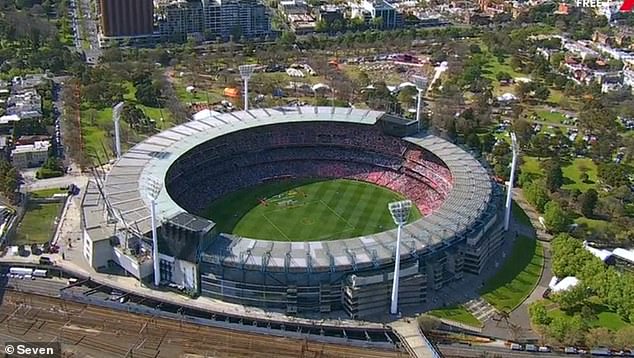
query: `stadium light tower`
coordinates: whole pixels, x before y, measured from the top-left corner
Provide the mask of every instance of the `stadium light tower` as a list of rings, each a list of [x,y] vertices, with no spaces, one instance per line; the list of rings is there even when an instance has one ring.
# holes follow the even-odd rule
[[[390,313],[395,315],[398,314],[398,294],[399,286],[400,264],[400,249],[401,233],[403,225],[408,221],[410,211],[412,204],[411,200],[405,200],[403,201],[393,202],[388,204],[388,208],[396,226],[397,224],[397,237],[395,257],[395,264],[391,300]]]
[[[417,120],[417,131],[420,131],[421,123],[421,118],[420,120],[421,112],[422,94],[427,88],[428,81],[426,77],[418,75],[412,76],[412,78],[418,92],[417,97],[416,122]]]
[[[516,168],[518,153],[518,146],[516,137],[515,133],[511,132],[510,135],[512,142],[512,159],[510,175],[507,192],[506,202],[505,209],[505,213],[504,230],[508,231],[509,227],[512,208],[512,193],[515,176]]]
[[[113,116],[115,136],[115,146],[117,160],[121,157],[122,153],[121,149],[120,126],[120,121],[121,113],[123,108],[124,102],[120,102],[114,106],[113,111]]]
[[[146,182],[146,186],[148,197],[151,203],[151,222],[152,232],[153,254],[153,260],[154,282],[155,286],[159,286],[160,281],[159,258],[158,242],[156,220],[156,202],[159,194],[162,189],[163,184],[159,180],[155,178],[148,178]]]
[[[255,68],[255,65],[250,64],[252,65],[243,65],[239,66],[239,72],[244,84],[244,111],[248,110],[248,83],[250,79]]]

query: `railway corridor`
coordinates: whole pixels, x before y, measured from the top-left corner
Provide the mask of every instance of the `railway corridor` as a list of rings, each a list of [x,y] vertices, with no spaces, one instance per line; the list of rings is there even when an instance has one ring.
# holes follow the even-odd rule
[[[0,309],[0,341],[39,341],[43,342],[62,341],[63,357],[99,358],[120,357],[150,358],[205,357],[253,357],[358,358],[404,358],[409,356],[406,352],[371,349],[288,338],[284,338],[195,325],[178,321],[118,311],[66,301],[54,298],[5,290]]]

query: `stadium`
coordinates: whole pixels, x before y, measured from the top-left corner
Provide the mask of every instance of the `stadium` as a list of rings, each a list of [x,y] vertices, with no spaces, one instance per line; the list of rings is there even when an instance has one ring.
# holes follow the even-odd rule
[[[387,203],[405,198],[413,201],[413,209],[402,235],[399,307],[416,307],[425,302],[428,293],[463,277],[464,273],[479,274],[502,243],[502,219],[501,191],[478,160],[458,146],[426,132],[400,137],[394,127],[386,124],[390,116],[382,112],[361,109],[309,106],[286,108],[264,108],[222,114],[206,111],[195,116],[193,120],[155,135],[134,146],[115,161],[107,174],[97,175],[88,185],[82,203],[85,260],[97,271],[130,275],[144,282],[152,283],[156,256],[161,286],[233,303],[296,314],[327,314],[344,310],[351,318],[367,318],[388,313],[395,258],[396,228],[387,209]],[[158,255],[153,253],[152,212],[155,207]]]

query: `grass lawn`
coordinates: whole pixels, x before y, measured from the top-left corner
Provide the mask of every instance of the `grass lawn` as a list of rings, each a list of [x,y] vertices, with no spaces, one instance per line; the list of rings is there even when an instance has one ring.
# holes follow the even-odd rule
[[[529,173],[532,174],[537,177],[541,177],[543,174],[540,163],[541,163],[536,157],[528,156],[524,155],[523,157],[522,155],[522,160],[521,171],[525,173]]]
[[[616,313],[611,311],[605,306],[598,304],[592,304],[591,306],[595,316],[591,319],[586,319],[586,324],[591,327],[603,327],[615,331],[628,326],[632,326],[632,323],[623,320],[621,316]],[[568,314],[558,308],[556,308],[548,312],[550,317],[564,316],[568,316]]]
[[[352,180],[339,179],[335,180],[309,180],[273,182],[231,193],[211,204],[205,215],[218,224],[221,231],[252,238],[285,241],[298,241],[331,240],[354,237],[384,231],[395,227],[387,208],[389,202],[404,199],[400,195],[387,189],[371,184]],[[418,210],[414,210],[410,216],[410,221],[420,217]]]
[[[483,67],[483,77],[490,79],[492,82],[493,90],[493,94],[497,96],[507,92],[514,93],[514,85],[506,86],[501,86],[496,77],[499,72],[507,72],[512,78],[525,77],[529,77],[528,75],[515,71],[510,65],[510,57],[506,57],[503,62],[499,62],[497,58],[489,51],[488,47],[480,42],[479,44],[484,55],[488,57],[488,62]]]
[[[46,242],[50,239],[54,229],[55,220],[63,203],[28,203],[27,210],[22,221],[18,226],[16,236],[12,243],[13,245],[28,244],[36,243],[41,244]]]
[[[48,198],[54,195],[54,194],[67,193],[67,190],[63,190],[58,188],[54,188],[52,189],[46,189],[35,191],[29,192],[28,194],[30,198]]]
[[[597,174],[597,166],[590,158],[576,158],[571,164],[562,168],[565,184],[561,187],[564,189],[578,189],[583,192],[584,192],[591,188],[596,188]],[[586,168],[586,172],[588,175],[588,181],[584,182],[581,181],[580,177],[583,172],[581,168]]]
[[[112,108],[108,107],[100,109],[91,109],[85,107],[82,113],[82,138],[84,143],[84,147],[88,152],[90,156],[94,157],[96,152],[103,162],[106,158],[113,158],[114,153],[112,152],[113,142],[114,139],[109,135],[108,130],[113,130],[112,113]],[[162,130],[171,127],[173,124],[171,120],[169,111],[154,107],[145,106],[137,102],[135,95],[136,90],[131,82],[126,82],[125,86],[128,92],[124,96],[125,101],[132,103],[141,109],[149,118],[154,119],[158,128]],[[130,145],[124,136],[122,139],[122,147],[125,151]],[[125,129],[122,133],[125,134]]]
[[[219,102],[225,98],[220,94],[212,91],[206,91],[198,88],[192,93],[186,91],[186,86],[175,84],[175,89],[177,97],[182,101],[186,103],[208,103],[206,102],[214,103]],[[233,102],[241,100],[239,98],[233,99],[229,98],[229,100]]]
[[[536,113],[539,118],[540,116],[542,120],[546,122],[555,123],[561,123],[566,119],[565,115],[559,112],[551,112],[547,110],[540,110],[536,112]]]
[[[542,246],[533,239],[521,236],[517,238],[511,254],[499,268],[498,272],[487,282],[480,292],[483,298],[499,310],[511,311],[527,297],[538,282],[544,262],[543,251]]]
[[[442,308],[426,312],[426,314],[436,317],[450,320],[468,325],[477,327],[481,327],[482,323],[465,308],[462,306],[452,306],[450,307]]]
[[[523,209],[514,201],[512,203],[512,214],[516,221],[523,225],[530,227],[532,226],[530,219]]]
[[[569,164],[562,167],[562,171],[564,178],[564,183],[561,188],[569,190],[578,189],[583,192],[584,192],[591,188],[596,188],[597,174],[597,166],[588,158],[576,158]],[[525,173],[530,173],[540,178],[543,174],[541,167],[541,162],[536,157],[528,156],[523,156],[522,159],[521,171]],[[580,177],[583,172],[581,168],[586,168],[586,172],[588,175],[588,181],[583,182]]]
[[[602,231],[606,229],[610,224],[609,222],[604,220],[590,219],[582,216],[575,219],[575,223],[580,224],[580,225],[584,224],[589,228],[587,229],[591,231],[595,231],[597,230]]]

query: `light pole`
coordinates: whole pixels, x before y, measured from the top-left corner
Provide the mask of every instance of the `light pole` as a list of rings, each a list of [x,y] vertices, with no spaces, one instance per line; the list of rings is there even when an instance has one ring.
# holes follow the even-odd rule
[[[402,226],[407,222],[412,204],[411,200],[405,200],[403,201],[393,202],[388,204],[388,208],[396,226],[397,224],[397,237],[395,257],[395,262],[391,301],[390,313],[394,315],[398,314],[398,294],[399,286],[400,264],[400,245]]]
[[[416,75],[412,77],[412,78],[418,92],[417,97],[417,106],[416,113],[417,129],[418,133],[420,131],[421,123],[420,114],[421,116],[421,110],[422,94],[427,88],[428,80],[425,76]]]
[[[512,192],[514,183],[516,168],[518,153],[518,148],[517,141],[515,133],[511,132],[510,135],[512,142],[512,159],[510,175],[507,192],[506,202],[505,209],[505,213],[504,230],[508,231],[509,227],[512,208]]]
[[[247,111],[248,109],[248,83],[255,68],[255,65],[250,64],[252,65],[243,65],[239,66],[239,72],[244,84],[244,110]]]
[[[158,242],[156,220],[156,202],[163,185],[158,179],[152,177],[147,179],[146,184],[147,195],[150,200],[151,206],[151,224],[152,232],[153,254],[154,285],[158,287],[160,282],[159,257]]]
[[[124,103],[125,102],[120,102],[114,106],[113,111],[113,116],[115,136],[115,146],[117,160],[121,157],[122,153],[121,149],[120,126],[120,118]]]

